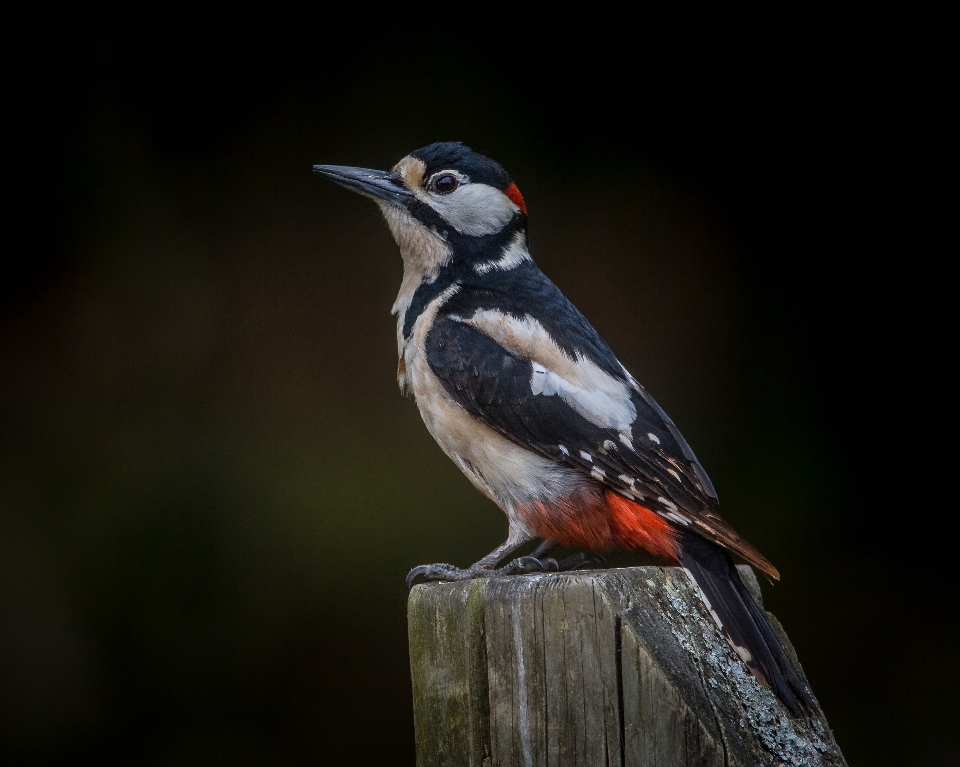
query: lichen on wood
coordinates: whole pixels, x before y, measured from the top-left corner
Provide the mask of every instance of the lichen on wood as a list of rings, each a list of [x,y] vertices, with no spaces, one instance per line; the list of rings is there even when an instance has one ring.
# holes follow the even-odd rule
[[[758,683],[719,632],[684,571],[677,568],[639,567],[622,569],[518,576],[416,586],[410,593],[408,612],[418,766],[485,767],[684,765],[752,766],[797,765],[836,767],[846,764],[827,726],[815,717],[793,717],[773,693]],[[741,575],[758,600],[759,586],[749,569]],[[788,653],[794,651],[774,620]]]

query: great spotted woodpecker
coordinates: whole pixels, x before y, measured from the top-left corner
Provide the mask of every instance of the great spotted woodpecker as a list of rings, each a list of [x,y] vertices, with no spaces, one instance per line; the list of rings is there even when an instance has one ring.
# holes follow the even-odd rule
[[[718,498],[711,481],[671,419],[619,361],[595,329],[533,262],[526,243],[527,211],[521,192],[499,164],[456,142],[430,144],[407,155],[390,171],[318,164],[313,170],[377,202],[399,247],[405,269],[393,313],[397,314],[398,376],[401,391],[414,396],[426,428],[469,480],[504,512],[510,524],[507,541],[467,569],[437,563],[414,568],[407,579],[451,580],[528,572],[557,564],[541,557],[556,543],[593,554],[616,549],[641,550],[686,569],[727,639],[758,679],[770,686],[795,714],[819,708],[736,571],[731,552],[776,580],[780,577],[775,567],[717,514]],[[523,545],[540,538],[536,552],[498,567]],[[566,564],[576,566],[586,559],[573,557]]]

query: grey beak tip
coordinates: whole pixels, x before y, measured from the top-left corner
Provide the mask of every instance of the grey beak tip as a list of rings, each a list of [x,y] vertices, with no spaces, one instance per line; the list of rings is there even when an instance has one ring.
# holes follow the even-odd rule
[[[396,204],[407,204],[414,196],[403,186],[402,181],[390,172],[357,167],[317,164],[312,167],[315,172],[328,178],[335,183],[352,191],[369,197],[387,200]]]

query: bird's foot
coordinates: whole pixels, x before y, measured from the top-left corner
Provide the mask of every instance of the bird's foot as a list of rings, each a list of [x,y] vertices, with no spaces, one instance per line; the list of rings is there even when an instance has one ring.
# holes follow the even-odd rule
[[[517,558],[503,567],[497,568],[487,567],[477,564],[465,569],[444,563],[418,566],[410,571],[407,576],[406,581],[408,588],[418,581],[454,581],[538,572],[542,572],[551,569],[558,569],[554,559],[542,561],[530,556]]]
[[[595,553],[581,552],[559,561],[557,569],[560,571],[567,571],[581,568],[589,564],[595,564],[603,567],[607,564],[605,559],[602,555]]]
[[[558,561],[552,558],[541,559],[531,556],[520,557],[499,568],[485,567],[477,564],[465,569],[444,563],[418,566],[407,574],[406,582],[408,589],[418,581],[453,581],[544,572],[559,572],[575,569],[589,563],[604,564],[604,559],[600,555],[581,553]]]
[[[442,563],[417,566],[410,571],[406,578],[406,584],[409,589],[418,579],[425,582],[434,581],[452,581],[469,579],[474,577],[473,568],[463,569],[450,564]]]

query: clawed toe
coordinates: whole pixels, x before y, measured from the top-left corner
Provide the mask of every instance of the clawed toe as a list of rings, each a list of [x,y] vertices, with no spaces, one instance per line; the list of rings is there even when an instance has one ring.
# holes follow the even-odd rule
[[[467,569],[459,568],[449,564],[441,563],[419,566],[411,570],[407,575],[406,582],[408,589],[418,581],[455,581],[476,578],[483,578],[514,575],[550,571],[555,571],[559,569],[557,562],[553,559],[540,560],[530,556],[519,558],[500,568],[492,568],[475,565]]]
[[[438,564],[423,565],[413,568],[408,574],[406,578],[406,584],[408,588],[412,587],[418,578],[424,581],[448,581],[461,580],[474,577],[473,571],[461,569],[447,563],[436,563]]]
[[[547,572],[561,572],[575,569],[590,563],[605,564],[603,557],[596,554],[580,553],[559,561],[553,558],[539,558],[532,556],[519,557],[501,568],[486,568],[475,565],[465,570],[446,563],[423,565],[413,568],[406,577],[406,584],[409,589],[418,581],[454,581],[470,579]]]
[[[541,559],[531,556],[520,557],[502,568],[490,572],[491,575],[506,575],[527,574],[541,572],[563,572],[576,569],[589,564],[598,564],[602,567],[605,563],[604,558],[598,554],[591,554],[582,552],[558,561],[553,558],[545,558]]]
[[[576,569],[584,566],[588,564],[596,564],[602,567],[606,564],[605,558],[599,554],[582,552],[559,561],[557,569],[561,571],[566,571]]]
[[[506,575],[527,574],[541,572],[561,572],[575,569],[590,563],[605,564],[603,557],[593,554],[580,553],[559,561],[553,558],[539,558],[532,556],[521,557],[511,562],[507,565],[495,571],[491,571],[491,575]]]
[[[516,559],[494,572],[497,575],[510,575],[525,574],[537,572],[544,572],[547,568],[544,561],[532,556],[525,556]]]

